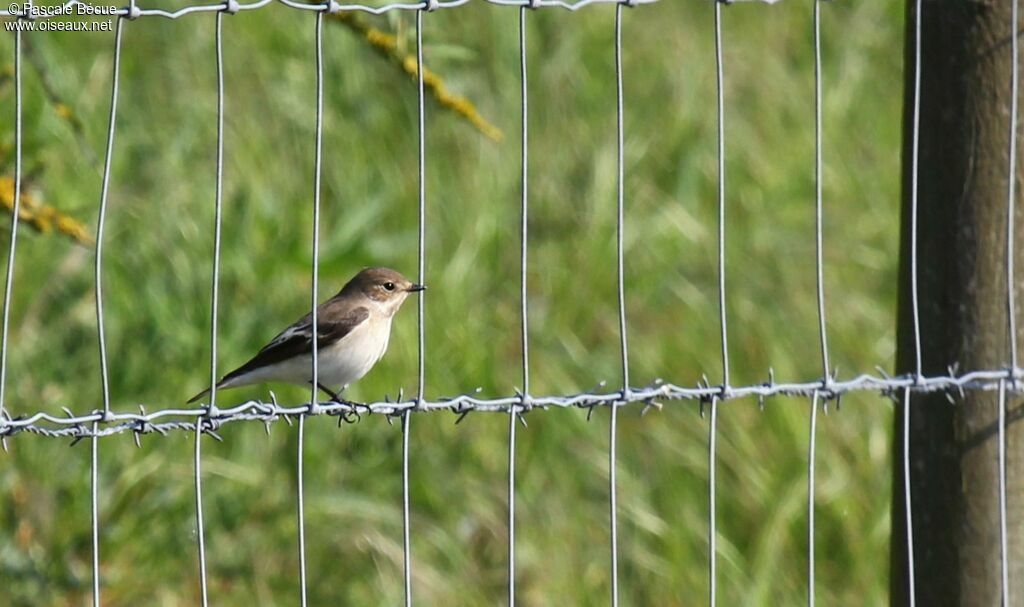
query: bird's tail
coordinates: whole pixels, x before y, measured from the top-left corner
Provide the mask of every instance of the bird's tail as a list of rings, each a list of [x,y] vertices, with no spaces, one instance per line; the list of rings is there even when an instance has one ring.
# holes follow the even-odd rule
[[[248,385],[252,383],[251,379],[248,373],[249,369],[244,365],[236,369],[225,375],[217,382],[216,386],[218,390]],[[210,393],[210,389],[206,388],[187,401],[187,404],[191,404],[199,400]]]
[[[225,388],[229,388],[234,386],[236,382],[230,381],[233,379],[229,374],[216,383],[218,391]],[[210,393],[210,389],[206,388],[188,400],[186,404],[192,404],[206,396]]]
[[[206,388],[188,400],[186,404],[192,404],[199,400],[208,394],[209,394],[210,390],[209,388]]]
[[[218,391],[225,389],[247,385],[244,376],[240,376],[237,370],[229,373],[220,379],[216,385]],[[210,393],[210,389],[206,388],[188,400],[186,404],[191,404],[201,399]]]

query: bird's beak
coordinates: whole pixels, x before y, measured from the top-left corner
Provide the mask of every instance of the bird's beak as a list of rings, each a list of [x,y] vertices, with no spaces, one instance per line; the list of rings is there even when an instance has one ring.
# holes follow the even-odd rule
[[[417,292],[421,291],[426,290],[427,286],[425,285],[417,284],[413,284],[406,290],[409,292]]]

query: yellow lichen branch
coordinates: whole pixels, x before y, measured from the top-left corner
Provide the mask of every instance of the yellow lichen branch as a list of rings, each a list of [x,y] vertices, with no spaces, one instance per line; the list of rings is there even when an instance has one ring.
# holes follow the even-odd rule
[[[24,223],[42,233],[49,233],[54,230],[69,237],[80,244],[89,245],[93,244],[93,238],[82,223],[51,206],[43,204],[22,190],[19,213],[19,221]],[[0,176],[0,204],[9,211],[14,211],[14,178],[7,176]]]
[[[415,79],[418,75],[416,56],[402,53],[399,49],[397,37],[368,25],[351,12],[340,12],[327,17],[345,25],[362,36],[365,41],[379,54],[402,68],[408,74]],[[449,92],[440,76],[428,68],[424,68],[423,79],[425,89],[431,93],[441,106],[454,112],[464,118],[487,137],[495,141],[502,141],[503,132],[484,118],[468,98]]]

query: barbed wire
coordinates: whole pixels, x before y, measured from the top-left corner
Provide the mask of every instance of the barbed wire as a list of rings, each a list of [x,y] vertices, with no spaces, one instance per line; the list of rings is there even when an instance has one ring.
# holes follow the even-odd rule
[[[87,415],[75,415],[64,406],[65,417],[43,412],[14,417],[5,411],[0,422],[0,437],[6,438],[22,433],[58,438],[104,437],[127,432],[143,435],[156,433],[164,435],[177,430],[196,431],[199,422],[204,433],[213,434],[221,427],[239,421],[289,421],[301,415],[339,417],[343,421],[354,421],[363,414],[400,417],[407,411],[446,411],[463,416],[476,412],[487,413],[522,414],[536,409],[567,408],[590,410],[595,408],[638,404],[656,406],[665,401],[691,401],[701,405],[745,399],[756,399],[762,407],[772,397],[819,397],[825,401],[840,401],[844,395],[855,393],[876,393],[892,399],[907,389],[912,393],[947,392],[952,403],[964,398],[967,391],[998,391],[1001,382],[1008,382],[1007,393],[1024,394],[1024,385],[1018,381],[1024,376],[1024,369],[982,370],[960,374],[917,378],[911,374],[896,376],[863,374],[848,380],[839,380],[834,377],[804,382],[777,382],[771,371],[766,382],[726,388],[701,382],[693,388],[658,381],[646,386],[630,388],[626,394],[621,391],[588,391],[566,396],[528,396],[518,392],[512,395],[486,398],[470,393],[433,400],[403,399],[401,395],[394,401],[387,399],[369,403],[324,401],[317,402],[317,413],[311,413],[310,403],[282,406],[271,392],[271,401],[253,400],[213,412],[206,407],[162,409],[146,413],[145,405],[136,413],[97,410]],[[1020,387],[1011,390],[1015,378]]]

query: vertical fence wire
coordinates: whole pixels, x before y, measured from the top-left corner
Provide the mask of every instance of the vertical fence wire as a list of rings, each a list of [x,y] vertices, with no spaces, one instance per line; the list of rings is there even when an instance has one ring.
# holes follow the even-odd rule
[[[110,412],[109,380],[106,350],[103,304],[103,285],[102,281],[104,232],[116,127],[117,104],[118,100],[123,27],[124,19],[119,17],[115,30],[115,37],[108,133],[102,179],[95,249],[95,299],[101,374],[102,395],[105,418]],[[99,560],[99,531],[98,498],[99,490],[98,465],[97,424],[94,422],[91,455],[91,508],[93,555],[93,592],[95,605],[100,605]]]
[[[412,606],[412,593],[411,554],[409,488],[409,452],[410,410],[406,409],[402,417],[402,475],[403,497],[403,556],[404,604],[408,607]]]
[[[91,440],[91,456],[90,479],[91,495],[90,514],[92,531],[91,535],[92,547],[92,582],[93,606],[97,607],[101,604],[100,585],[99,524],[99,514],[98,499],[99,489],[98,466],[98,438],[96,434],[98,430],[98,422],[93,422],[92,427],[93,436]]]
[[[5,404],[8,349],[9,322],[13,283],[19,218],[21,202],[22,168],[22,60],[22,33],[20,29],[15,29],[14,83],[15,89],[15,168],[14,197],[11,224],[11,236],[9,246],[4,290],[2,328],[0,334],[0,418],[5,418],[6,414]],[[6,451],[6,438],[3,445]]]
[[[922,63],[921,58],[921,0],[916,0],[915,8],[914,66],[912,136],[911,199],[911,234],[910,253],[911,295],[913,319],[915,366],[915,382],[919,382],[922,376],[921,334],[920,325],[918,293],[917,245],[918,235],[917,225],[918,207],[919,140],[920,130],[920,100]]]
[[[624,103],[622,57],[622,16],[623,4],[617,2],[615,16],[615,66],[616,88],[617,163],[617,240],[616,244],[618,311],[622,382],[622,395],[625,399],[629,393],[629,374],[627,328],[626,323],[624,275],[625,201],[625,182]],[[619,404],[614,401],[611,405],[609,435],[609,510],[611,537],[611,597],[613,606],[618,606],[618,546],[616,461],[617,457],[617,420]]]
[[[1006,444],[1005,440],[1006,420],[1006,380],[1000,380],[998,395],[998,433],[1000,438],[998,446],[999,504],[1001,585],[1002,606],[1007,607],[1011,604],[1009,588],[1007,512],[1006,487]]]
[[[726,189],[725,170],[724,82],[723,51],[721,13],[724,0],[716,0],[714,4],[714,26],[716,69],[718,191],[718,287],[722,357],[723,394],[729,389],[729,361],[727,332],[725,242],[726,233],[725,212]],[[716,534],[715,494],[716,490],[715,473],[715,462],[718,397],[713,397],[711,403],[711,419],[709,431],[709,598],[711,607],[716,605]]]
[[[822,0],[813,0],[814,91],[815,135],[815,248],[816,286],[822,371],[822,383],[825,388],[829,387],[831,381],[830,364],[828,351],[824,285],[823,232],[823,152],[822,77],[820,20],[820,9]],[[813,607],[815,603],[815,477],[816,433],[819,393],[815,391],[812,398],[810,417],[808,467],[808,606]]]
[[[527,292],[528,282],[528,204],[529,200],[528,179],[529,144],[528,129],[528,85],[526,23],[527,6],[521,6],[519,10],[519,43],[521,90],[521,243],[521,282],[520,286],[521,338],[523,399],[528,401],[530,392],[528,300]],[[516,411],[513,405],[509,413],[508,520],[508,602],[510,607],[515,604],[515,462],[516,440]]]
[[[814,391],[811,402],[808,456],[808,501],[807,505],[808,511],[808,607],[814,607],[815,603],[815,469],[816,447],[816,432],[819,402],[819,392]]]
[[[1016,159],[1017,149],[1018,99],[1019,78],[1018,73],[1019,66],[1018,15],[1018,0],[1013,0],[1011,11],[1012,16],[1011,41],[1011,88],[1008,163],[1007,206],[1006,246],[1007,308],[1010,352],[1011,377],[1015,387],[1018,364],[1014,284],[1015,284],[1014,256],[1016,179],[1017,173]]]
[[[830,381],[830,364],[828,351],[825,304],[823,246],[823,148],[822,83],[820,20],[820,7],[823,0],[813,0],[814,83],[815,123],[815,219],[816,245],[816,283],[820,341],[823,375],[823,384],[827,387]]]
[[[426,182],[425,117],[425,97],[423,67],[422,24],[424,8],[416,11],[416,43],[417,65],[418,105],[418,245],[418,284],[425,285],[425,236]],[[418,369],[417,406],[421,405],[424,399],[425,385],[425,299],[421,293],[418,299]]]
[[[910,456],[910,421],[911,399],[911,387],[904,387],[903,396],[904,413],[903,420],[903,462],[906,529],[907,557],[908,572],[909,602],[910,607],[916,607],[916,595],[914,573],[914,552],[912,518],[912,509],[910,471],[911,467]]]
[[[418,109],[418,284],[425,284],[426,164],[425,131],[425,99],[422,33],[423,12],[430,9],[428,4],[416,11],[416,36]],[[403,416],[403,530],[405,597],[407,607],[412,606],[412,570],[410,526],[409,463],[409,441],[411,410],[407,408]],[[425,302],[422,292],[418,299],[418,359],[417,408],[421,407],[424,401],[425,383]]]
[[[1008,159],[1006,249],[1007,311],[1010,357],[1010,379],[1013,388],[1017,387],[1017,370],[1018,366],[1016,332],[1015,287],[1015,194],[1017,172],[1016,159],[1018,110],[1019,64],[1018,25],[1018,0],[1013,0],[1011,4],[1011,48],[1010,113]],[[1007,530],[1006,483],[1006,389],[1005,382],[999,382],[999,422],[998,441],[999,463],[999,487],[1002,605],[1010,605],[1008,534]]]
[[[708,532],[709,544],[709,606],[715,607],[717,591],[716,582],[716,462],[716,436],[718,404],[719,400],[718,396],[712,396],[710,406],[709,441],[708,459],[709,471],[709,528]]]
[[[211,326],[210,345],[211,353],[210,384],[210,410],[214,411],[216,407],[217,383],[218,329],[219,283],[221,248],[224,143],[224,81],[222,31],[223,10],[216,13],[215,30],[215,46],[217,89],[217,135],[215,191],[214,242],[211,294]]]
[[[315,53],[316,85],[315,146],[312,223],[311,314],[314,339],[311,340],[311,381],[310,412],[314,411],[319,396],[318,334],[318,307],[319,275],[318,271],[319,257],[319,236],[321,193],[323,114],[323,62],[322,25],[324,11],[317,11],[315,23]]]
[[[508,602],[510,606],[515,604],[515,494],[515,437],[516,411],[514,406],[511,406],[509,415],[508,468],[508,558]]]
[[[196,535],[198,554],[199,580],[201,604],[204,607],[208,606],[208,587],[205,542],[205,528],[203,511],[201,453],[201,442],[203,427],[203,421],[200,417],[196,423],[194,442],[193,463],[195,494],[196,522]]]
[[[311,320],[313,331],[313,338],[311,342],[311,397],[308,411],[299,413],[297,428],[296,497],[300,591],[300,606],[305,607],[308,600],[304,500],[304,462],[305,422],[308,414],[315,414],[318,409],[319,382],[318,367],[318,295],[319,237],[321,194],[323,119],[323,53],[322,30],[324,11],[318,11],[316,15],[315,28],[316,100],[314,177],[312,227],[312,255]]]
[[[102,280],[104,231],[109,190],[111,169],[116,127],[116,116],[118,97],[123,26],[124,18],[118,18],[115,30],[115,42],[111,100],[107,140],[103,173],[95,249],[95,303],[98,332],[98,340],[101,374],[102,396],[105,417],[110,413],[109,380],[103,307],[103,285]]]
[[[215,180],[214,246],[211,293],[211,371],[210,402],[207,408],[208,415],[216,411],[219,286],[221,243],[223,173],[224,109],[224,91],[222,33],[222,24],[223,12],[217,12],[215,22],[215,54],[217,89],[217,138]],[[201,444],[203,424],[203,419],[198,419],[196,425],[194,449],[194,478],[201,599],[202,606],[208,605],[208,584],[206,566],[205,533],[202,492]]]
[[[403,556],[404,604],[408,607],[412,606],[412,572],[411,555],[410,517],[409,476],[409,444],[411,409],[406,409],[402,416],[402,460],[403,516]]]
[[[911,295],[914,339],[915,372],[914,379],[916,385],[922,377],[921,333],[918,294],[918,254],[917,250],[918,230],[918,192],[921,80],[922,58],[922,28],[921,24],[922,0],[916,0],[914,19],[914,65],[911,170],[911,223],[910,264]],[[911,607],[916,606],[913,535],[913,521],[911,504],[910,455],[910,427],[911,405],[910,388],[904,390],[903,448],[904,482],[907,550],[909,598]]]
[[[297,516],[298,538],[300,597],[300,606],[305,607],[307,603],[306,572],[306,551],[304,525],[304,432],[306,414],[301,412],[298,416],[297,431],[297,474],[296,478],[297,488]]]
[[[716,0],[714,14],[716,69],[717,129],[718,207],[718,267],[720,327],[721,337],[723,389],[727,389],[729,385],[729,360],[727,330],[726,293],[725,237],[726,233],[725,214],[726,187],[725,172],[725,148],[723,50],[721,19],[722,6],[726,0]]]

